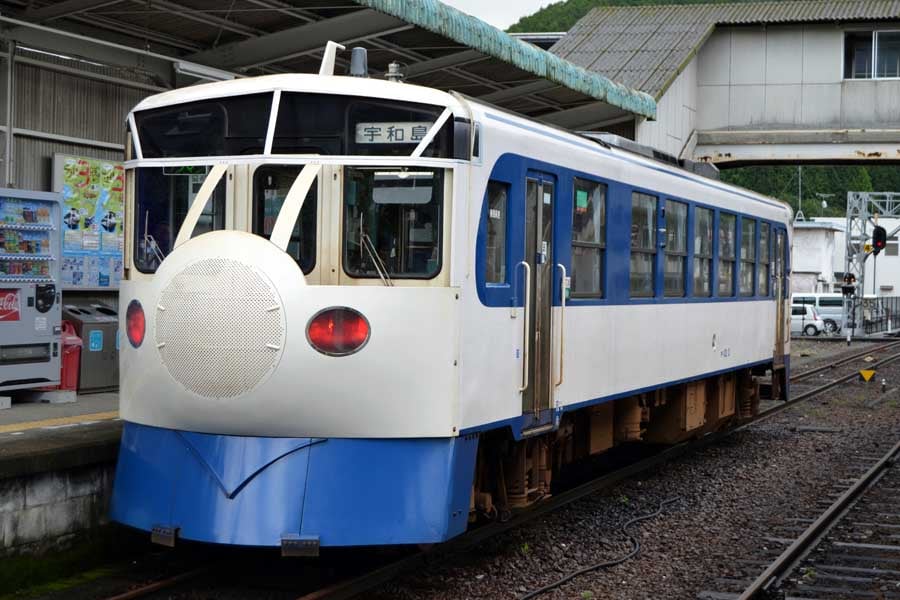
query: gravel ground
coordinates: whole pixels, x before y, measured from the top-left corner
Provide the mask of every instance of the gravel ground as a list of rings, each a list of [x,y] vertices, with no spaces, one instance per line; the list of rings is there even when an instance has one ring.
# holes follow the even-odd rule
[[[801,372],[806,369],[816,367],[839,358],[843,355],[847,356],[861,352],[867,349],[875,348],[888,342],[854,342],[849,348],[846,343],[806,340],[792,340],[791,345],[792,352],[791,359],[791,367],[793,375]]]
[[[619,598],[626,599],[695,598],[699,591],[721,589],[715,578],[742,576],[751,578],[758,574],[738,560],[759,555],[771,543],[764,539],[789,520],[816,514],[815,504],[836,479],[854,476],[854,457],[880,454],[900,436],[900,389],[900,364],[885,366],[877,376],[888,380],[888,393],[882,395],[877,384],[854,383],[837,388],[826,395],[783,412],[694,455],[673,462],[609,491],[584,499],[545,518],[477,546],[464,555],[388,584],[370,597],[382,599],[515,598],[586,565],[624,555],[630,547],[619,528],[627,520],[656,510],[663,499],[678,498],[661,516],[637,525],[633,530],[642,543],[640,555],[620,565],[581,576],[540,598]],[[840,432],[797,431],[798,426],[840,428]]]

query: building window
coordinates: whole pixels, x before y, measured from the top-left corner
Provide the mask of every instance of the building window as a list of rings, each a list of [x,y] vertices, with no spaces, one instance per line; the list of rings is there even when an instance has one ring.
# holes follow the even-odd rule
[[[758,294],[761,296],[769,296],[769,289],[770,273],[769,269],[770,255],[770,225],[763,222],[760,226],[760,241],[759,252],[758,275]]]
[[[754,292],[754,274],[756,266],[756,221],[742,217],[741,223],[742,235],[741,245],[740,290],[740,296],[753,296]]]
[[[668,199],[665,204],[666,232],[665,264],[664,277],[664,295],[668,297],[683,297],[685,293],[685,268],[687,253],[687,219],[688,205]]]
[[[721,213],[719,221],[719,251],[718,274],[718,295],[723,297],[734,296],[734,291],[735,242],[736,217],[729,214]]]
[[[896,78],[900,77],[900,32],[892,31],[882,31],[878,32],[849,32],[845,34],[844,61],[844,79]]]
[[[573,298],[600,298],[603,294],[603,270],[605,243],[605,221],[606,185],[580,179],[575,179],[574,184],[573,215],[571,293]]]
[[[485,282],[491,284],[502,284],[507,282],[507,262],[506,247],[509,186],[505,183],[489,181],[487,192],[487,226]]]
[[[713,214],[712,210],[697,207],[695,211],[694,236],[694,263],[693,267],[694,285],[694,295],[698,297],[711,297],[711,283],[713,256]]]
[[[657,197],[633,191],[632,198],[631,250],[630,263],[630,291],[632,297],[653,297],[654,293],[657,214]]]

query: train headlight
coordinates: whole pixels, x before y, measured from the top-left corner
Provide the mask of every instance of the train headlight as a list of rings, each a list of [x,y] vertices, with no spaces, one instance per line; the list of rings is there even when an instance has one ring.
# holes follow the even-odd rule
[[[322,310],[311,319],[307,327],[307,338],[312,347],[324,354],[332,356],[344,356],[355,353],[366,344],[370,336],[370,327],[366,318],[358,311],[345,307],[335,307]]]
[[[126,313],[126,331],[129,341],[134,348],[138,348],[144,340],[146,324],[144,311],[139,301],[134,298],[128,305]]]

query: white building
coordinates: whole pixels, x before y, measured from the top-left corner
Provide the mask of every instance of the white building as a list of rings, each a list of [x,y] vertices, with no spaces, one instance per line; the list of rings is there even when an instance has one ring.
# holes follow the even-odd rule
[[[657,101],[657,120],[628,116],[596,125],[681,158],[712,161],[721,167],[775,162],[880,161],[895,159],[900,135],[900,50],[895,33],[900,27],[900,13],[894,1],[811,0],[665,6],[597,7],[577,23],[550,51],[572,62],[653,96]],[[546,119],[565,126],[577,111],[561,111]]]
[[[897,233],[892,233],[900,227],[900,219],[882,218],[877,222],[888,231],[889,236],[886,247],[878,256],[871,255],[866,259],[865,268],[864,291],[866,295],[873,294],[881,296],[900,296],[900,241]],[[845,235],[846,219],[837,218],[815,218],[815,224],[831,224],[840,230],[835,233],[835,242],[832,266],[835,274],[834,283],[839,287],[845,267],[846,247]],[[795,236],[795,249],[792,256],[797,257],[796,242]],[[869,224],[868,230],[870,235],[873,227]]]
[[[792,278],[791,285],[793,293],[831,292],[836,282],[840,286],[840,279],[835,280],[835,257],[838,252],[836,240],[837,233],[841,235],[841,244],[843,244],[843,228],[828,222],[810,221],[797,221],[794,225],[794,232],[792,246]]]

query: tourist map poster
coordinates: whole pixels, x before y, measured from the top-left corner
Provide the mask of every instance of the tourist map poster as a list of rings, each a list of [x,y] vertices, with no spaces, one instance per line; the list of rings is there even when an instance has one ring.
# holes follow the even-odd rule
[[[119,162],[56,153],[53,166],[54,191],[62,192],[63,201],[61,230],[63,255],[61,266],[61,281],[64,289],[118,289],[121,278],[123,262],[124,191],[125,187],[124,165]]]

